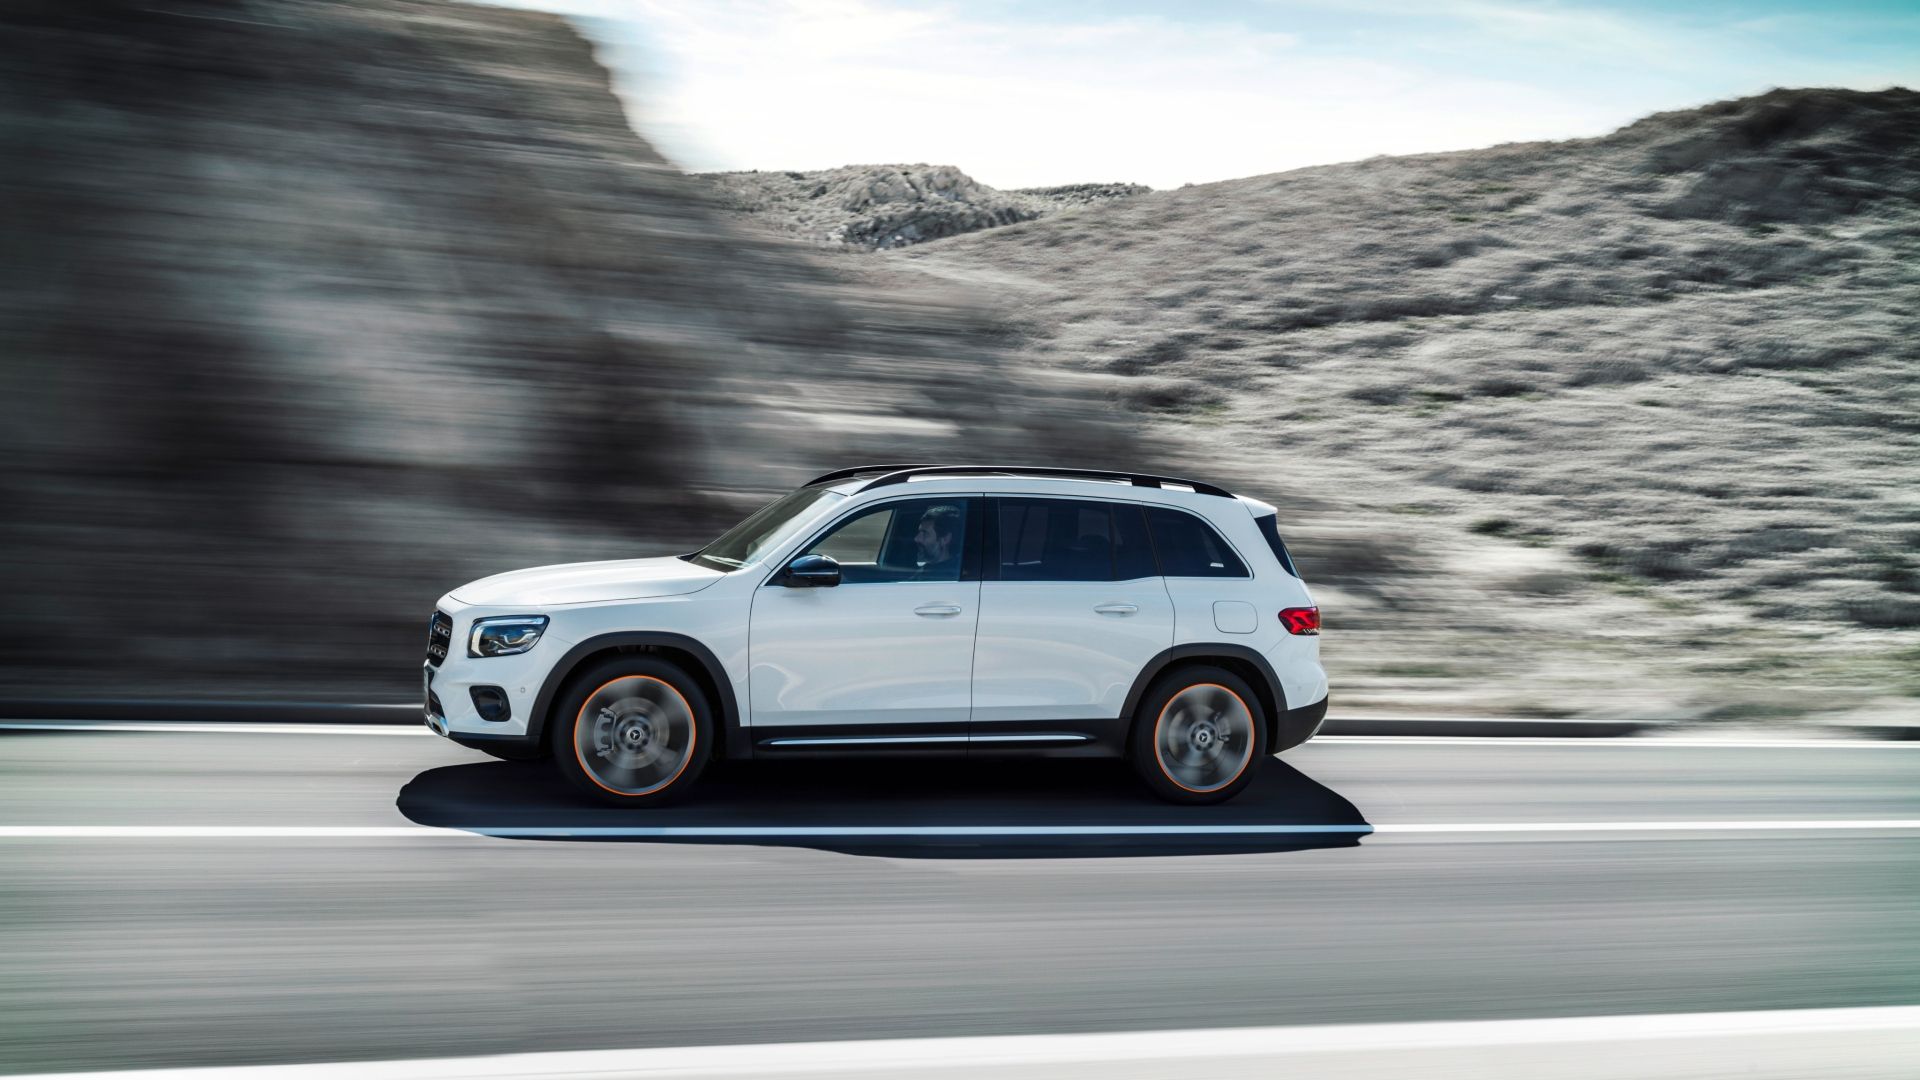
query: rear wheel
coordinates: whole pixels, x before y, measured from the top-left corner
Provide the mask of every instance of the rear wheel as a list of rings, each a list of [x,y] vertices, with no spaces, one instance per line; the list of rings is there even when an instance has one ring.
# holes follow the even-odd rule
[[[550,724],[551,748],[560,771],[583,793],[603,804],[633,807],[658,806],[677,800],[694,784],[712,755],[715,737],[711,708],[698,684],[676,665],[649,655],[612,657],[576,677],[555,708]]]
[[[1266,720],[1257,698],[1245,681],[1223,668],[1198,665],[1183,667],[1158,679],[1141,701],[1133,721],[1130,754],[1137,771],[1156,793],[1168,801],[1187,804],[1217,803],[1234,797],[1251,781],[1255,765],[1266,753]]]

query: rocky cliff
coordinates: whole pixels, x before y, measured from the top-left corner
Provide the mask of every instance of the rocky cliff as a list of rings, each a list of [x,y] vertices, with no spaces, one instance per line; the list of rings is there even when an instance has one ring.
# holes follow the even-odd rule
[[[740,233],[701,185],[675,172],[632,130],[587,42],[558,17],[412,0],[172,0],[168,3],[27,1],[0,8],[0,273],[0,450],[0,594],[22,634],[0,659],[3,686],[84,694],[254,692],[292,680],[333,696],[409,697],[423,621],[437,595],[460,581],[516,565],[683,550],[776,489],[850,460],[1061,457],[1112,452],[1103,427],[1057,385],[1039,387],[1006,366],[1001,346],[1016,332],[938,288],[909,293],[835,269],[800,247]]]

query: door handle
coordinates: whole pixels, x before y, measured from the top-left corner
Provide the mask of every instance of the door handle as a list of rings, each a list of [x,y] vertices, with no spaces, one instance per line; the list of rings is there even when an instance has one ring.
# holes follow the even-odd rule
[[[1135,604],[1123,602],[1101,603],[1093,609],[1098,613],[1105,615],[1115,615],[1126,616],[1135,614],[1140,609]]]
[[[918,615],[929,617],[948,617],[960,614],[962,610],[961,605],[949,603],[930,603],[915,607],[914,612]]]

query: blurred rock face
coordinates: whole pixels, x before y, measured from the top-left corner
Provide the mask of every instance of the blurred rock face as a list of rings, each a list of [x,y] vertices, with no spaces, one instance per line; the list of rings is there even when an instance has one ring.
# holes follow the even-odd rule
[[[0,482],[0,585],[8,612],[33,629],[0,660],[0,685],[88,694],[245,690],[286,678],[346,696],[409,687],[417,636],[434,597],[460,581],[520,564],[682,551],[772,491],[848,461],[1104,455],[1106,431],[1057,387],[1038,394],[1007,370],[992,344],[1008,332],[949,295],[852,282],[801,251],[732,231],[703,193],[633,134],[586,42],[561,20],[529,13],[434,3],[179,0],[170,4],[19,2],[0,10],[0,225],[7,287],[0,299],[0,426],[9,464]],[[1028,398],[1048,400],[1042,424]]]

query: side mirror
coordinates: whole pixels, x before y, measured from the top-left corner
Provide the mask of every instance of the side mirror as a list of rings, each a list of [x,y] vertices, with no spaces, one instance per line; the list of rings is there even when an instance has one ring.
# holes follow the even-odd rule
[[[783,582],[787,587],[802,588],[833,587],[841,584],[841,568],[835,560],[824,555],[809,554],[796,557],[786,567]]]

